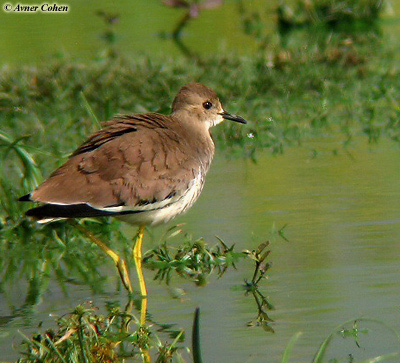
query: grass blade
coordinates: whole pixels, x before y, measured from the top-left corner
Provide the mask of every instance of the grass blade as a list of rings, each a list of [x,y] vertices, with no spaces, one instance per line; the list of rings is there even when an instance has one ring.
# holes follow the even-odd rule
[[[284,351],[281,363],[288,363],[291,354],[294,346],[297,341],[301,336],[304,333],[302,332],[297,332],[297,333],[293,335],[286,347]]]
[[[97,128],[97,129],[101,129],[102,127],[100,122],[92,108],[86,98],[82,90],[80,93],[80,96],[88,113],[92,119],[92,120],[95,124]]]
[[[391,353],[380,356],[373,358],[368,359],[361,362],[359,363],[376,363],[383,362],[387,360],[389,360],[393,362],[393,358],[395,358],[399,357],[400,353],[396,352],[395,353]]]
[[[195,363],[202,363],[201,351],[200,342],[200,308],[196,308],[194,318],[192,334],[192,340],[193,362]]]

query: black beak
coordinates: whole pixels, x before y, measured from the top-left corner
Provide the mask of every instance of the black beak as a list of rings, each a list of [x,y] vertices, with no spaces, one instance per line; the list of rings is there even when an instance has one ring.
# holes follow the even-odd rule
[[[225,111],[222,112],[218,114],[220,115],[225,119],[233,121],[244,124],[248,123],[247,122],[247,121],[241,117],[233,114],[231,114]]]

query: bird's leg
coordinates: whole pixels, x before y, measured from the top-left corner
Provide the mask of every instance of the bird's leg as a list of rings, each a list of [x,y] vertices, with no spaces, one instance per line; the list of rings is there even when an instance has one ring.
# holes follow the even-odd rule
[[[134,302],[134,301],[131,296],[130,296],[127,304],[124,311],[125,316],[123,320],[121,331],[121,333],[125,333],[128,334],[129,329],[129,325],[132,320],[132,313]]]
[[[139,227],[138,235],[137,235],[135,244],[133,250],[133,255],[137,273],[139,281],[140,286],[140,290],[142,297],[147,297],[147,290],[143,273],[142,268],[142,249],[143,237],[145,228],[144,224]],[[145,315],[143,316],[146,312],[143,312],[144,309],[142,309],[142,316],[141,321],[144,325],[145,319]],[[147,309],[147,302],[146,300],[145,306]],[[143,302],[142,305],[143,307]]]
[[[150,357],[146,342],[148,335],[148,330],[146,327],[147,305],[147,290],[143,273],[142,266],[142,248],[145,226],[141,225],[139,228],[134,247],[133,248],[133,255],[140,287],[140,291],[142,296],[141,302],[140,321],[140,327],[139,331],[143,334],[144,341],[143,347],[141,347],[142,356],[143,362],[148,363],[150,362]]]
[[[141,307],[140,329],[139,329],[143,335],[144,339],[143,341],[144,345],[141,349],[143,361],[145,363],[150,363],[151,360],[150,357],[148,346],[149,333],[149,329],[146,326],[147,304],[147,296],[142,296],[141,305]],[[146,288],[145,285],[144,288]]]
[[[147,308],[147,296],[142,296],[141,309],[141,316],[140,323],[141,321],[141,326],[144,326],[146,324]]]
[[[87,237],[107,254],[114,262],[117,268],[124,286],[128,291],[128,292],[132,294],[133,290],[128,271],[126,263],[121,257],[100,240],[84,227],[80,224],[73,220],[69,220],[71,224]]]
[[[141,302],[141,317],[140,326],[137,332],[138,336],[138,342],[140,350],[142,355],[142,359],[144,363],[150,363],[151,361],[149,350],[149,337],[150,331],[145,325],[145,320],[147,312],[147,297],[142,297]],[[125,316],[123,320],[121,329],[121,333],[125,334],[129,334],[129,325],[132,320],[132,312],[134,304],[134,300],[129,296],[129,301],[125,308],[124,312]]]

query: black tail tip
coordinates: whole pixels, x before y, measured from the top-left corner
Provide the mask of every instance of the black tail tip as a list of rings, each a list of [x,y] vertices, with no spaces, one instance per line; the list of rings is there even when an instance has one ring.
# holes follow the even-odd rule
[[[31,193],[30,193],[28,194],[27,194],[19,198],[18,201],[23,202],[25,202],[32,201],[31,197]]]
[[[34,209],[30,209],[24,213],[26,214],[24,215],[31,217],[35,217],[37,219],[41,217],[39,216],[38,216],[35,210],[37,208],[32,208]]]

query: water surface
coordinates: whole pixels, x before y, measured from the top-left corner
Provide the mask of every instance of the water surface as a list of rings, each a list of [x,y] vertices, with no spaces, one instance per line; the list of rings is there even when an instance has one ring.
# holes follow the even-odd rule
[[[167,8],[159,0],[140,1],[122,0],[117,2],[104,0],[70,0],[56,3],[69,5],[69,12],[57,14],[45,13],[19,14],[0,11],[0,31],[1,37],[0,47],[1,63],[6,64],[20,64],[45,63],[56,55],[86,61],[98,56],[104,51],[105,45],[102,36],[107,28],[102,19],[95,15],[98,10],[121,15],[114,27],[116,35],[115,47],[125,57],[135,57],[139,54],[154,56],[172,56],[181,55],[179,48],[168,37],[184,14],[185,10]],[[270,36],[270,42],[274,43],[279,38],[276,34],[276,9],[280,1],[244,0],[245,11],[241,10],[240,1],[226,0],[222,6],[201,12],[199,17],[192,20],[184,30],[182,37],[183,43],[193,52],[203,55],[215,53],[249,55],[257,51],[257,41],[251,36],[245,34],[244,20],[252,17],[255,13],[260,15],[263,22],[262,34]],[[387,1],[381,24],[383,34],[392,35],[395,40],[400,29],[399,14],[400,0]],[[24,4],[42,4],[34,0],[26,0]],[[9,0],[8,4],[18,4]]]
[[[284,155],[274,157],[266,153],[260,154],[257,164],[242,160],[229,160],[219,153],[208,176],[205,188],[199,201],[187,214],[174,221],[185,224],[185,230],[197,237],[203,236],[211,244],[217,243],[214,236],[218,235],[229,245],[234,243],[238,249],[252,249],[267,238],[271,240],[271,247],[269,279],[260,283],[261,291],[275,307],[268,313],[273,322],[269,325],[276,333],[266,332],[260,327],[246,326],[258,316],[255,300],[238,288],[246,279],[251,280],[254,266],[250,261],[241,261],[235,270],[230,270],[219,280],[214,273],[205,287],[199,287],[180,278],[173,278],[170,288],[153,280],[154,272],[145,270],[149,291],[149,313],[154,321],[185,329],[189,346],[193,312],[198,305],[201,309],[201,334],[204,361],[233,362],[278,362],[290,338],[297,332],[303,332],[293,351],[293,362],[309,362],[322,341],[335,327],[349,319],[364,317],[377,319],[397,330],[400,325],[400,208],[400,149],[387,140],[372,146],[359,139],[349,150],[352,157],[341,149],[336,156],[331,151],[337,147],[337,141],[328,138],[307,142],[297,149],[288,149]],[[53,320],[48,314],[63,314],[85,300],[91,300],[102,309],[108,301],[126,302],[125,292],[115,293],[115,285],[111,277],[108,294],[94,295],[88,287],[68,284],[64,293],[53,276],[40,304],[19,318],[12,319],[2,327],[0,345],[3,359],[16,359],[10,343],[19,341],[17,328],[29,335],[41,320],[47,327]],[[349,352],[359,359],[400,350],[396,337],[380,325],[371,323],[362,326],[369,329],[369,334],[360,334],[360,349],[352,339],[337,336],[332,347],[332,357],[347,360]],[[3,317],[14,316],[10,306],[19,307],[23,305],[26,294],[26,282],[9,288],[0,300],[0,306]],[[183,289],[185,293],[181,299],[173,299],[171,291],[175,288]],[[286,241],[270,232],[285,226]],[[106,275],[115,276],[114,266],[110,263],[105,266]],[[167,227],[160,227],[152,231],[155,240]],[[145,248],[153,246],[148,235]],[[314,148],[320,151],[315,158]]]

